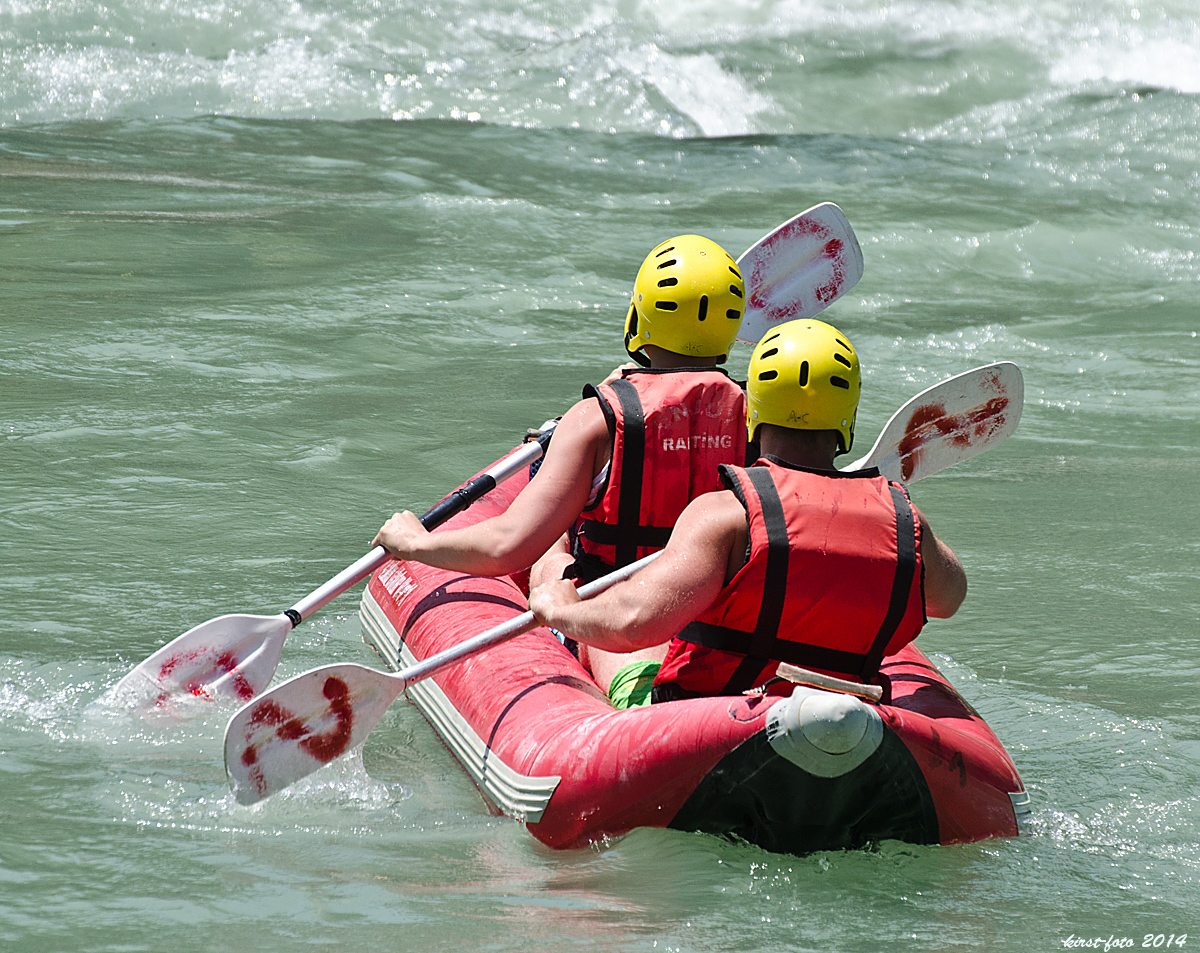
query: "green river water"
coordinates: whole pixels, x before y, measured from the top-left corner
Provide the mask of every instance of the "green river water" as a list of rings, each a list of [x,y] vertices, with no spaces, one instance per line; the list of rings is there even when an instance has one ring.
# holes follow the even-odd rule
[[[1143,11],[1141,59],[1113,75],[1049,46],[969,26],[1002,7],[858,4],[810,23],[796,6],[747,6],[727,43],[699,3],[700,27],[617,12],[555,45],[540,28],[501,30],[479,6],[453,8],[475,28],[347,53],[367,5],[258,4],[273,26],[237,33],[224,6],[143,7],[129,35],[175,37],[174,72],[140,72],[80,25],[119,15],[78,3],[66,27],[49,6],[0,4],[0,630],[0,942],[14,951],[859,950],[1063,950],[1080,938],[1200,946],[1200,424],[1200,109],[1184,55],[1173,86],[1155,70],[1200,34],[1185,8]],[[860,448],[908,397],[952,374],[1000,359],[1021,365],[1027,394],[1020,429],[1004,446],[914,486],[913,498],[966,565],[971,593],[955,619],[930,623],[918,641],[1008,746],[1034,802],[1024,837],[947,848],[884,843],[871,850],[792,857],[694,834],[646,829],[581,851],[552,852],[512,819],[496,817],[414,707],[399,700],[360,752],[254,809],[236,806],[226,784],[220,745],[230,708],[173,727],[139,722],[107,709],[102,696],[137,662],[192,625],[225,612],[278,612],[359,557],[393,509],[424,509],[622,361],[621,322],[636,268],[651,245],[682,230],[705,233],[737,254],[782,220],[822,200],[842,206],[864,249],[865,277],[824,315],[853,339],[865,368]],[[647,65],[633,94],[605,44],[616,31],[635,49],[673,49],[685,80],[712,57],[775,105],[723,126]],[[331,661],[377,662],[360,638],[355,590],[289,636],[280,677]],[[250,53],[188,52],[237,76],[186,81],[184,45],[168,20],[208,9]],[[341,42],[270,74],[263,64],[319,14]],[[1092,16],[1062,5],[1037,14],[1084,50],[1125,7]],[[429,82],[426,99],[400,100],[406,70],[439,55],[460,86]],[[565,62],[591,63],[590,82],[522,86],[517,67],[551,73]],[[967,18],[962,30],[927,35],[908,26],[930,10]],[[331,98],[300,106],[304,77],[323,68]],[[738,345],[729,368],[742,376],[750,348]]]

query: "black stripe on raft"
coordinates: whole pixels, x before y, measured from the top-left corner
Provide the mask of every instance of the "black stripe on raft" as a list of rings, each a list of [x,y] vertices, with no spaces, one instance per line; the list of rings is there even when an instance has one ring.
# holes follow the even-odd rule
[[[527,604],[517,602],[499,595],[486,593],[467,591],[449,592],[446,587],[454,583],[481,577],[466,576],[450,580],[430,592],[419,601],[406,621],[403,630],[400,634],[400,645],[404,644],[408,633],[418,620],[429,611],[442,606],[465,601],[501,605],[515,609],[519,613],[524,613],[528,608]]]

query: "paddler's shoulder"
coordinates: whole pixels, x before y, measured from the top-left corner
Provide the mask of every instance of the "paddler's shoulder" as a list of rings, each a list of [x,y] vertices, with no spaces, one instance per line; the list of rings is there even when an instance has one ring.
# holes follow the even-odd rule
[[[609,426],[600,403],[592,397],[585,397],[577,402],[564,414],[555,431],[554,441],[577,441],[592,444],[607,443],[609,439]]]

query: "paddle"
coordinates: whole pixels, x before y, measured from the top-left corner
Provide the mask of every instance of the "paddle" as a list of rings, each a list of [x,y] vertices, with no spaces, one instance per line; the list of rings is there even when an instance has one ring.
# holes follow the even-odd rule
[[[460,660],[511,639],[540,625],[530,610],[392,675],[353,662],[323,666],[293,678],[237,711],[226,729],[224,745],[226,769],[235,783],[236,799],[243,804],[252,804],[279,791],[363,742],[396,698],[411,685]],[[579,588],[580,598],[588,599],[640,570],[658,557],[658,551]]]
[[[964,372],[926,390],[908,402],[891,417],[871,451],[845,469],[863,469],[874,465],[889,479],[907,484],[970,458],[1002,442],[1016,430],[1023,406],[1023,376],[1015,363],[1001,362]]]
[[[291,784],[363,742],[394,700],[411,684],[537,626],[532,613],[528,612],[392,675],[349,662],[316,668],[290,679],[236,712],[225,733],[225,764],[240,803],[253,804]],[[869,454],[845,469],[852,470],[881,466],[902,471],[903,482],[912,483],[999,444],[1013,432],[1020,415],[1023,392],[1020,370],[1009,362],[978,368],[932,387],[908,402],[890,421]],[[579,589],[581,598],[592,597],[650,562],[656,553]]]
[[[863,256],[851,226],[839,207],[831,203],[823,203],[806,210],[773,230],[757,242],[738,259],[748,294],[745,312],[738,336],[740,341],[756,344],[770,328],[786,321],[814,316],[856,284],[863,274]]]
[[[268,685],[281,655],[283,643],[293,627],[369,575],[388,558],[385,549],[379,546],[282,614],[271,616],[240,614],[223,615],[192,628],[133,669],[115,687],[113,698],[131,709],[160,710],[174,695],[212,699],[229,698],[247,701]],[[754,290],[754,281],[763,281],[763,288],[752,291],[743,322],[768,327],[790,318],[814,314],[854,284],[862,273],[861,253],[848,223],[838,207],[828,203],[811,208],[772,230],[739,258],[754,275],[746,284]],[[430,530],[542,455],[546,439],[534,443],[461,488],[422,517],[422,523]],[[791,306],[791,294],[802,300],[802,315]],[[541,430],[545,435],[553,424],[548,422]]]
[[[113,697],[125,706],[146,711],[162,708],[176,694],[213,700],[228,698],[247,702],[267,686],[276,670],[287,634],[299,623],[368,576],[391,557],[381,545],[377,547],[281,614],[270,616],[242,614],[223,615],[193,627],[134,668],[116,686]],[[548,420],[540,429],[539,439],[530,441],[513,454],[454,491],[420,518],[427,530],[437,527],[541,456],[557,422]]]

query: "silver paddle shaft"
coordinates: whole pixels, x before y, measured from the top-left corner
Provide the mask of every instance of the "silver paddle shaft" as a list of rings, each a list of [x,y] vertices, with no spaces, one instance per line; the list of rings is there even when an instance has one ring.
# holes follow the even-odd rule
[[[540,625],[531,610],[523,614],[415,664],[389,677],[403,681],[403,689],[434,674],[464,657],[480,652],[485,649],[508,640]],[[625,580],[655,560],[662,552],[658,551],[589,583],[579,588],[580,600],[586,600],[606,590],[618,582]]]

